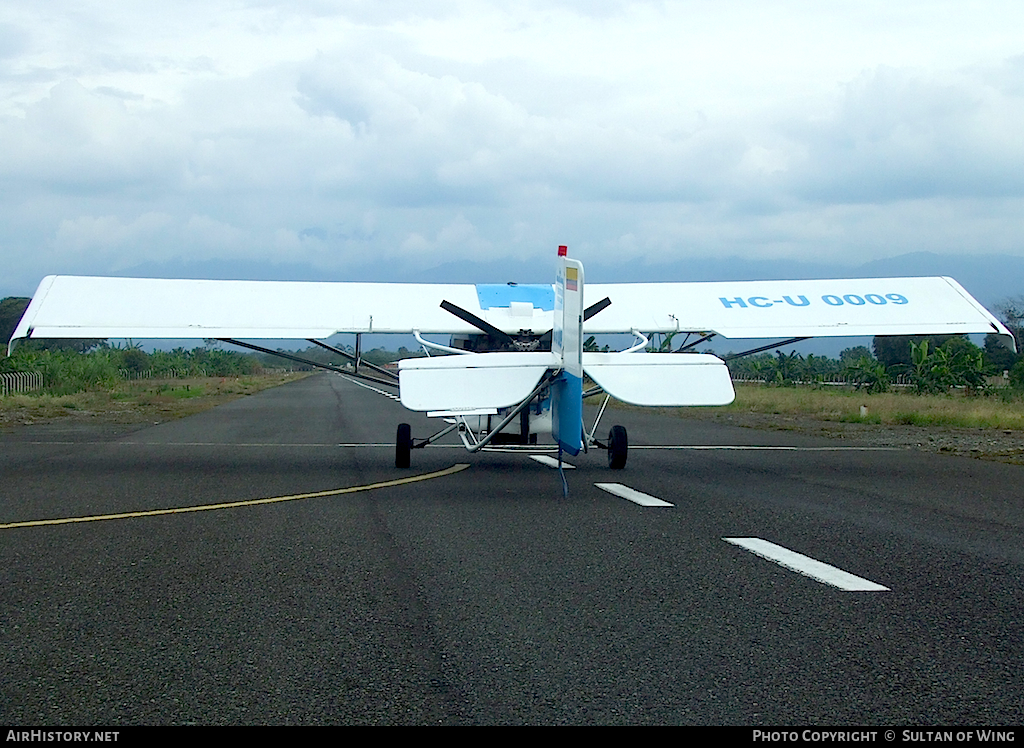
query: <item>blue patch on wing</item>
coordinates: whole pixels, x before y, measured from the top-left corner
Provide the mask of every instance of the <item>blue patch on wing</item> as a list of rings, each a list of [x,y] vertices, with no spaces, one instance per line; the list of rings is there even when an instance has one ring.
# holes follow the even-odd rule
[[[481,309],[486,310],[492,308],[508,308],[512,302],[530,302],[535,308],[551,312],[554,308],[554,290],[551,285],[531,284],[477,284],[476,288]]]

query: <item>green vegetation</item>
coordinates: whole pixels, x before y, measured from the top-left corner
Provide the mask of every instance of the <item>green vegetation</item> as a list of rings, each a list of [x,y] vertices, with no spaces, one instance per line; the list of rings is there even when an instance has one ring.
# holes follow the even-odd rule
[[[150,422],[185,416],[304,375],[268,373],[261,358],[250,354],[221,350],[212,346],[147,353],[137,346],[111,347],[102,341],[29,341],[18,345],[13,356],[0,358],[0,374],[16,372],[38,374],[42,386],[27,393],[0,396],[0,424],[27,423],[61,417],[93,418],[120,423]],[[275,358],[273,366],[281,367]]]
[[[187,416],[243,396],[305,376],[300,373],[266,374],[237,377],[194,377],[121,381],[68,394],[35,393],[10,395],[0,398],[0,425],[29,423],[56,418],[83,418],[123,424],[161,421]]]
[[[736,399],[733,404],[717,410],[723,413],[756,413],[789,416],[804,416],[824,421],[904,425],[958,427],[1024,430],[1024,392],[1010,389],[987,397],[968,396],[961,393],[945,394],[919,394],[913,389],[897,392],[872,393],[838,388],[783,388],[739,384],[736,388]]]
[[[885,392],[898,385],[911,387],[920,394],[939,394],[958,387],[972,394],[982,393],[996,383],[1024,386],[1024,359],[999,345],[999,351],[1007,351],[995,361],[989,345],[981,349],[964,336],[916,337],[876,337],[874,343],[875,357],[863,347],[842,351],[839,360],[818,356],[778,352],[729,360],[729,366],[734,378],[741,381],[759,381],[769,386],[844,384],[873,393]],[[1009,381],[998,379],[1005,370],[1002,364],[1009,364]]]
[[[85,353],[67,349],[55,349],[24,343],[16,349],[13,356],[0,358],[0,372],[36,372],[42,376],[42,388],[39,393],[53,396],[66,395],[98,387],[110,389],[122,381],[142,376],[171,378],[196,377],[236,377],[257,374],[265,367],[256,356],[206,347],[187,351],[181,348],[171,351],[159,351],[147,353],[136,347],[114,348],[103,346]]]
[[[767,414],[835,422],[1024,430],[1024,356],[1005,347],[996,335],[988,335],[981,349],[964,336],[875,336],[871,350],[861,346],[844,350],[838,360],[819,356],[777,352],[732,359],[725,355],[734,380],[738,380],[735,403],[717,410],[689,409],[684,414],[693,417],[725,417],[739,413]],[[1024,296],[999,303],[995,309],[1019,343],[1024,340]]]
[[[0,336],[5,343],[9,341],[31,299],[20,297],[8,297],[0,300]]]

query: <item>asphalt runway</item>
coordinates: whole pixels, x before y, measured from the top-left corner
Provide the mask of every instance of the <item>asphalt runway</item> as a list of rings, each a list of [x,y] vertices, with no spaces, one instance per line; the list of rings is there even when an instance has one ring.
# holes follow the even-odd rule
[[[18,725],[243,724],[460,724],[1021,725],[1024,642],[1024,467],[916,452],[860,449],[846,442],[733,428],[642,411],[609,410],[602,424],[627,426],[632,450],[625,471],[608,471],[603,451],[573,458],[565,499],[558,471],[518,453],[469,454],[451,442],[413,452],[411,470],[393,468],[395,424],[410,421],[415,436],[426,436],[434,425],[391,400],[335,375],[320,375],[243,399],[188,419],[131,430],[52,424],[0,434],[1,723]],[[727,539],[755,538],[798,555],[779,563]],[[643,507],[598,485],[613,482],[672,505]],[[344,493],[338,491],[442,472],[459,464],[469,467],[426,479]],[[840,571],[884,590],[849,590]],[[52,524],[36,521],[117,515],[121,518]],[[200,511],[143,513],[235,503]]]

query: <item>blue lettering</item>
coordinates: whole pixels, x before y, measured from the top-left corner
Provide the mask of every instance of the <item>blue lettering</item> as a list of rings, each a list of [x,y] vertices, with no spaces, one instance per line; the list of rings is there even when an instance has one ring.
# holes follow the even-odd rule
[[[834,306],[839,306],[843,305],[843,300],[837,296],[833,295],[825,295],[821,297],[825,303]]]
[[[891,294],[886,294],[886,298],[895,303],[901,305],[909,303],[908,299],[900,294],[890,293]]]
[[[805,306],[809,305],[809,300],[805,296],[801,295],[797,297],[800,300],[799,303],[793,301],[793,299],[789,296],[782,296],[786,303],[792,306]]]
[[[857,295],[852,294],[848,294],[843,297],[846,303],[853,305],[864,305],[865,303],[864,299]]]
[[[876,305],[885,305],[887,302],[885,298],[877,294],[866,294],[865,299],[870,303]]]
[[[736,297],[731,301],[723,297],[720,297],[720,300],[726,308],[731,308],[737,305],[742,308],[746,308],[747,306],[746,302],[740,297]]]
[[[748,300],[751,305],[761,308],[766,308],[770,307],[774,304],[765,297],[750,297]]]

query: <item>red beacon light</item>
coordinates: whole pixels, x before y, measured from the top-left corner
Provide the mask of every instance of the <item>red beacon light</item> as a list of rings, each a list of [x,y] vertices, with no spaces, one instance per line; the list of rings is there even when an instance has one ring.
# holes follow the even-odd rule
[[[558,257],[567,257],[567,245],[558,245]]]

